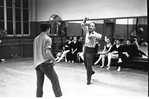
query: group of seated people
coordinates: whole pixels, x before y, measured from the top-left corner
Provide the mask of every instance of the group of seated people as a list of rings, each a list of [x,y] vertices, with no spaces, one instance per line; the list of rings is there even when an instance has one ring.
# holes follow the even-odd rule
[[[129,39],[126,40],[124,44],[123,42],[125,41],[122,39],[115,39],[114,43],[111,42],[110,39],[105,36],[105,41],[106,43],[103,50],[98,52],[97,54],[100,54],[98,60],[93,64],[96,65],[101,59],[102,61],[102,63],[101,68],[105,66],[105,57],[107,57],[108,61],[107,65],[106,65],[108,70],[109,68],[110,70],[111,63],[111,59],[117,59],[118,61],[117,60],[118,66],[117,71],[120,71],[121,69],[121,64],[126,61],[132,58],[137,57],[142,57],[143,55],[147,57],[149,57],[137,47],[139,47],[139,46],[137,42],[137,38],[133,38]]]
[[[82,52],[82,49],[83,45],[82,47],[83,38],[81,37],[75,37],[75,36],[71,38],[69,37],[66,38],[66,43],[63,48],[62,52],[58,52],[56,56],[56,61],[59,62],[64,59],[66,63],[67,62],[72,62],[73,63],[77,61],[78,60],[78,56],[77,56],[79,52]]]
[[[118,66],[117,71],[120,71],[121,69],[121,63],[134,57],[142,57],[143,55],[147,57],[148,57],[145,53],[138,49],[139,45],[137,42],[137,38],[126,39],[124,43],[124,39],[115,39],[113,43],[106,35],[104,40],[105,40],[106,45],[105,43],[104,48],[102,51],[97,51],[99,58],[92,64],[97,65],[101,59],[102,63],[101,67],[100,65],[101,68],[105,66],[107,66],[107,70],[109,70],[111,65],[111,60],[113,59],[117,59]],[[67,62],[72,62],[72,63],[78,60],[80,61],[80,60],[84,61],[84,57],[83,55],[84,51],[84,47],[82,43],[82,38],[79,39],[81,40],[77,40],[77,37],[73,37],[72,41],[68,36],[66,45],[63,47],[63,51],[58,53],[57,56],[56,61],[59,62],[64,59],[66,63]],[[105,65],[105,62],[106,56],[108,60],[107,65]]]

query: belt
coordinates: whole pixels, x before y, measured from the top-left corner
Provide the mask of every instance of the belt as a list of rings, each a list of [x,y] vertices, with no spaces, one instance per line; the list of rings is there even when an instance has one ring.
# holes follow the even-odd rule
[[[94,49],[96,47],[91,47],[85,46],[86,48],[90,48]]]
[[[91,48],[95,48],[95,46],[89,46],[91,45],[86,43],[85,46]]]

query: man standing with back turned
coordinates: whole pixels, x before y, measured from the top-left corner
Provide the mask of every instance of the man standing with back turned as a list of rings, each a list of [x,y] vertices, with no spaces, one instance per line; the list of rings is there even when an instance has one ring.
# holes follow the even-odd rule
[[[44,23],[40,25],[41,31],[42,31],[40,35],[37,36],[34,40],[34,65],[36,70],[37,80],[37,86],[36,97],[42,97],[43,95],[43,91],[44,75],[45,75],[49,78],[52,84],[53,92],[54,90],[55,97],[61,97],[62,95],[62,94],[59,82],[58,77],[55,71],[53,66],[54,66],[56,62],[51,52],[52,41],[50,37],[48,35],[50,31],[49,25]]]
[[[91,83],[91,78],[92,74],[96,73],[92,70],[92,68],[93,60],[95,52],[95,48],[96,44],[99,44],[99,42],[102,36],[100,33],[95,32],[96,27],[96,23],[95,22],[91,22],[89,25],[89,27],[84,25],[86,25],[86,21],[89,19],[86,17],[85,18],[81,24],[81,28],[83,29],[84,33],[86,33],[85,42],[84,59],[84,64],[87,71],[87,85],[90,85]]]

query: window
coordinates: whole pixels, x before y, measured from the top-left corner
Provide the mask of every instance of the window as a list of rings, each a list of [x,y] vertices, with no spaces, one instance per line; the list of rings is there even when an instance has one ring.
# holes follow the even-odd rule
[[[24,34],[28,34],[29,30],[29,22],[23,22],[23,30]]]
[[[28,0],[23,0],[23,30],[24,34],[28,34],[29,32],[29,13],[28,4]]]
[[[15,11],[15,20],[17,21],[21,21],[21,9],[16,8]]]
[[[28,21],[28,9],[23,9],[23,21]]]
[[[12,21],[13,20],[12,13],[12,8],[7,8],[7,21]]]
[[[0,13],[1,11],[0,20],[0,30],[4,30],[4,0],[0,0]]]
[[[12,0],[6,0],[6,22],[7,20],[6,24],[7,36],[11,35],[12,36],[13,36],[13,32],[14,34],[13,29],[13,8],[12,4],[13,4]]]
[[[12,7],[12,0],[6,0],[6,6],[8,7]]]
[[[28,8],[28,0],[23,0],[23,8]]]
[[[15,7],[21,7],[21,0],[15,0]]]
[[[29,36],[30,34],[29,28],[30,24],[29,19],[29,8],[28,1],[30,0],[0,0],[0,13],[1,11],[0,20],[0,29],[7,30],[7,36]]]
[[[13,35],[13,22],[7,22],[7,35]]]
[[[0,7],[0,11],[1,15],[0,16],[0,20],[4,20],[4,7]]]
[[[4,0],[0,0],[0,6],[3,6],[4,4]]]
[[[1,29],[4,30],[4,21],[0,21],[0,31]]]

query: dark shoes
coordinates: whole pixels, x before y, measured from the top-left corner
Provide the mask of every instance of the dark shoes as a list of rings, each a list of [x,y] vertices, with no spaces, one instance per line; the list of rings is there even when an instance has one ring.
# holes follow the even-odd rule
[[[87,81],[87,85],[90,85],[92,83],[89,81]],[[95,71],[92,71],[92,75],[95,74]]]
[[[63,95],[61,94],[57,95],[54,97],[61,97]]]
[[[95,74],[94,70],[93,72],[92,70],[92,75]]]
[[[92,83],[89,81],[87,81],[87,85],[90,85]]]

